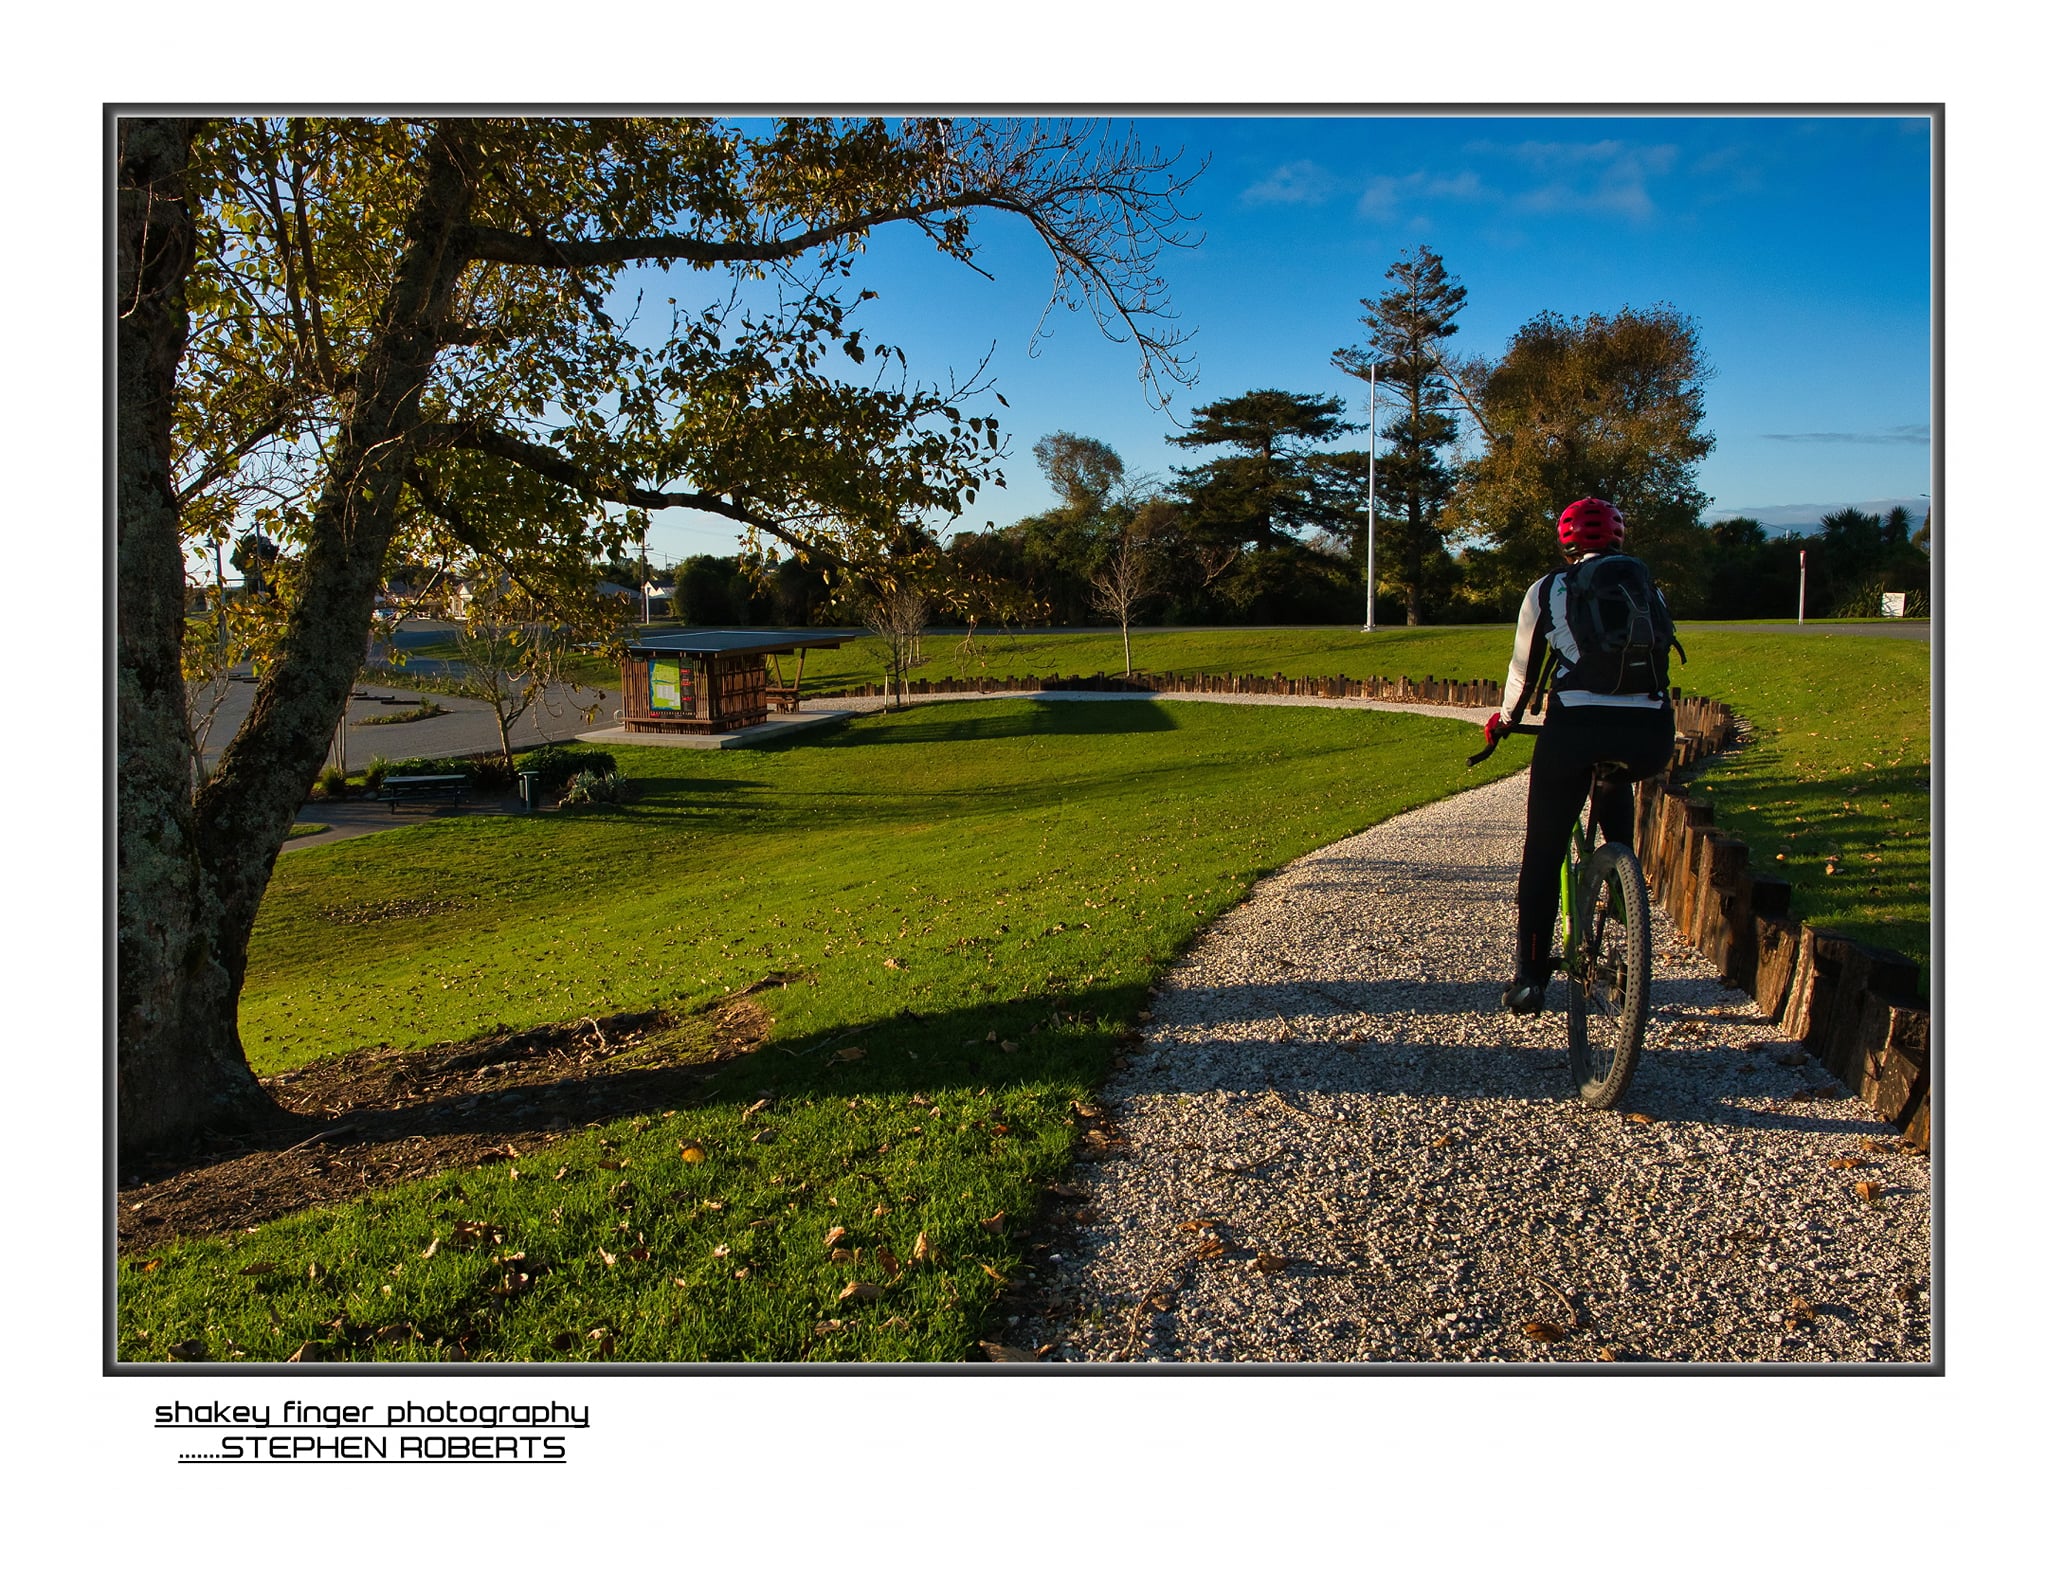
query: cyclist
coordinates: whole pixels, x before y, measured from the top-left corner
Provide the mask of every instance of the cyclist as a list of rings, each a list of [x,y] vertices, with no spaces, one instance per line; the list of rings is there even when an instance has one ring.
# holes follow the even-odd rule
[[[1567,618],[1568,577],[1582,562],[1621,552],[1625,531],[1623,514],[1610,502],[1588,497],[1570,504],[1558,518],[1557,533],[1568,567],[1545,575],[1529,588],[1522,603],[1503,699],[1505,708],[1484,725],[1489,746],[1520,721],[1524,711],[1548,684],[1551,693],[1531,761],[1524,849],[1517,892],[1516,965],[1513,982],[1502,992],[1502,1007],[1521,1016],[1540,1013],[1554,962],[1551,945],[1559,908],[1560,873],[1577,813],[1585,806],[1597,762],[1618,762],[1626,767],[1625,779],[1603,784],[1595,808],[1602,839],[1633,845],[1633,783],[1664,768],[1675,742],[1674,713],[1667,687],[1642,687],[1647,677],[1639,667],[1621,685],[1626,692],[1611,692],[1615,677],[1588,678],[1584,651]],[[1669,615],[1653,586],[1649,592],[1668,635]]]

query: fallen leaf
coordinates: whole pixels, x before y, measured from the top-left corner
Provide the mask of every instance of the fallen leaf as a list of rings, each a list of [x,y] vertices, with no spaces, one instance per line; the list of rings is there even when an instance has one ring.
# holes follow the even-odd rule
[[[1288,1265],[1289,1259],[1278,1254],[1260,1253],[1256,1257],[1253,1265],[1258,1272],[1271,1274],[1283,1271]]]
[[[730,1255],[730,1249],[728,1245],[724,1244],[720,1244],[714,1248],[711,1255],[715,1258],[722,1258]]]
[[[1915,1156],[1926,1154],[1928,1150],[1926,1146],[1917,1142],[1908,1140],[1901,1141],[1895,1150],[1902,1155]]]
[[[1624,1116],[1630,1122],[1646,1125],[1653,1125],[1658,1122],[1653,1116],[1639,1112],[1631,1112]]]
[[[1207,1219],[1195,1219],[1183,1222],[1177,1228],[1183,1232],[1198,1232],[1214,1227],[1215,1221]]]
[[[746,1106],[742,1111],[741,1118],[743,1122],[768,1107],[771,1101],[769,1097],[764,1095]]]
[[[1004,1040],[999,1044],[1000,1050],[1005,1053],[1015,1053],[1020,1051],[1019,1044],[1011,1040]]]
[[[1002,1211],[998,1212],[980,1221],[981,1227],[997,1234],[1002,1233],[1005,1225],[1006,1213]]]
[[[856,1261],[856,1253],[841,1247],[831,1249],[827,1254],[829,1262],[836,1264],[849,1264]]]
[[[835,1057],[840,1060],[850,1062],[858,1060],[866,1056],[866,1049],[856,1046],[852,1046],[836,1050]]]
[[[643,1262],[651,1260],[651,1250],[644,1245],[639,1245],[624,1254],[630,1260]]]
[[[514,1146],[508,1143],[484,1151],[478,1158],[478,1163],[485,1163],[519,1158],[520,1154]]]
[[[1852,1157],[1838,1157],[1829,1161],[1829,1168],[1843,1170],[1854,1169],[1862,1166],[1864,1159]]]
[[[565,1352],[574,1349],[577,1343],[577,1336],[572,1332],[564,1331],[551,1337],[550,1344],[554,1349]]]
[[[1196,1248],[1194,1254],[1197,1259],[1210,1260],[1223,1256],[1228,1249],[1223,1241],[1212,1236],[1201,1242]]]
[[[1880,1193],[1881,1188],[1875,1182],[1863,1181],[1856,1184],[1854,1188],[1855,1194],[1867,1203],[1875,1202]]]
[[[926,1232],[920,1231],[914,1243],[912,1258],[914,1262],[923,1262],[936,1261],[937,1249],[930,1240]]]
[[[152,1258],[140,1266],[140,1272],[146,1273],[154,1271],[161,1263],[161,1258]]]
[[[894,970],[900,970],[904,968],[901,961],[893,957],[884,960],[884,967]]]
[[[569,1167],[565,1165],[557,1170],[553,1177],[554,1181],[558,1182],[565,1178],[570,1172]]]
[[[750,1139],[754,1144],[766,1144],[771,1143],[777,1139],[778,1132],[774,1127],[768,1127],[754,1133]]]
[[[1429,1144],[1434,1149],[1448,1148],[1452,1143],[1452,1137],[1447,1134],[1438,1137]]]
[[[616,1266],[617,1256],[599,1246],[598,1254],[607,1267]]]
[[[1533,1319],[1522,1324],[1522,1332],[1529,1338],[1547,1343],[1555,1343],[1565,1338],[1566,1331],[1558,1324],[1545,1319]]]
[[[1036,1353],[1030,1350],[986,1341],[978,1342],[985,1351],[992,1362],[1003,1363],[1031,1362],[1037,1360]]]
[[[874,1299],[882,1294],[882,1287],[869,1282],[854,1281],[848,1283],[836,1298],[841,1302],[852,1301],[866,1301]]]
[[[438,1250],[440,1238],[436,1237],[420,1254],[422,1260],[432,1258]]]
[[[684,1162],[694,1164],[706,1162],[706,1153],[701,1145],[692,1143],[683,1146],[681,1150],[681,1157]]]
[[[844,1320],[829,1318],[819,1321],[815,1327],[814,1333],[819,1336],[824,1336],[843,1331],[847,1326]]]
[[[1598,1353],[1600,1360],[1606,1362],[1614,1362],[1619,1360],[1619,1355],[1612,1346],[1603,1346]]]
[[[845,1236],[847,1232],[845,1226],[833,1226],[826,1234],[824,1238],[824,1246],[829,1249],[835,1247]]]
[[[891,1280],[897,1279],[901,1271],[901,1264],[888,1247],[883,1246],[876,1248],[875,1255],[877,1261]]]
[[[1002,1273],[989,1264],[984,1263],[980,1266],[984,1272],[997,1282],[999,1286],[1006,1282]]]

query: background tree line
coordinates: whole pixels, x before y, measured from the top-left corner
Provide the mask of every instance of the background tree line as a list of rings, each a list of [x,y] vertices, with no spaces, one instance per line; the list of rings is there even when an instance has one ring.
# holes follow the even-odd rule
[[[1814,535],[1772,535],[1752,519],[1707,522],[1696,470],[1715,442],[1704,426],[1708,366],[1695,322],[1668,304],[1572,318],[1543,312],[1519,328],[1497,360],[1451,349],[1466,292],[1435,252],[1420,246],[1394,262],[1381,295],[1361,300],[1364,340],[1330,355],[1335,368],[1378,386],[1379,449],[1372,465],[1340,397],[1263,388],[1201,406],[1170,443],[1200,456],[1165,479],[1133,478],[1107,443],[1062,431],[1041,438],[1033,454],[1058,499],[1053,507],[1000,527],[919,541],[913,561],[933,623],[1257,625],[1359,622],[1366,616],[1367,499],[1374,501],[1379,622],[1506,621],[1529,583],[1556,563],[1555,513],[1570,500],[1596,494],[1623,506],[1633,550],[1649,561],[1681,618],[1790,618],[1797,608],[1800,551],[1807,552],[1808,615],[1876,615],[1880,590],[1906,591],[1922,613],[1928,584],[1927,530],[1898,508],[1883,520],[1848,508],[1829,516]],[[787,589],[730,558],[678,599],[687,621],[721,621],[724,611],[795,622]]]

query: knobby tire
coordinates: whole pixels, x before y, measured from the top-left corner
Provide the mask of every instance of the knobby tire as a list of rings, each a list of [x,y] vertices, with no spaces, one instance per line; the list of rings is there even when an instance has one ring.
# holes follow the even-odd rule
[[[1583,1104],[1596,1109],[1612,1108],[1626,1092],[1638,1063],[1647,1020],[1651,965],[1649,899],[1641,868],[1633,852],[1622,844],[1603,844],[1579,872],[1580,918],[1587,932],[1575,965],[1567,967],[1568,1021],[1571,1070]]]

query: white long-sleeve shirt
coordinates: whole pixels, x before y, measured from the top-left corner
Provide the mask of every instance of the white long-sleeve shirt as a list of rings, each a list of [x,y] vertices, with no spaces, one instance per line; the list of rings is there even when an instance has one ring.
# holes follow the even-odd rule
[[[1545,575],[1529,587],[1518,614],[1515,643],[1503,692],[1503,717],[1510,722],[1519,722],[1528,706],[1548,648],[1557,651],[1563,676],[1568,681],[1570,669],[1581,655],[1566,620],[1566,577],[1562,571]],[[1591,705],[1659,709],[1667,703],[1662,694],[1609,694],[1563,687],[1554,689],[1554,701],[1563,708]]]

